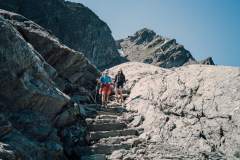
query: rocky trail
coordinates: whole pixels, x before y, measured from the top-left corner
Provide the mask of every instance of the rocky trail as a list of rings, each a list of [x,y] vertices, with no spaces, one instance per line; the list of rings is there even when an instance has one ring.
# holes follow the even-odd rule
[[[63,0],[44,0],[37,2],[30,0],[21,0],[21,2],[0,0],[0,123],[0,160],[142,160],[236,160],[240,159],[240,67],[235,67],[215,65],[211,58],[198,62],[183,45],[178,44],[176,40],[158,35],[153,31],[145,28],[124,39],[118,40],[116,44],[106,23],[100,20],[98,16],[82,4],[77,4]],[[96,80],[101,74],[100,70],[108,68],[110,77],[114,77],[118,71],[122,70],[127,80],[124,91],[125,103],[124,107],[114,101],[116,97],[112,96],[107,108],[102,108],[94,99]]]
[[[192,160],[207,159],[204,156],[204,152],[201,156],[192,155],[181,150],[176,146],[161,142],[157,143],[155,141],[151,141],[148,134],[144,133],[144,128],[140,127],[144,122],[144,117],[135,111],[126,109],[126,106],[123,106],[113,101],[111,101],[106,109],[101,107],[92,105],[92,109],[88,108],[90,110],[97,110],[96,115],[90,118],[86,118],[88,134],[86,139],[89,141],[88,146],[76,146],[74,149],[74,154],[82,160],[153,160],[151,159],[157,160],[162,159],[160,160],[181,159]],[[214,155],[210,156],[208,154],[208,158],[217,159],[222,159],[221,155],[212,154]],[[125,95],[126,97],[129,95]]]
[[[76,154],[83,160],[97,160],[118,159],[122,159],[124,154],[129,150],[136,146],[139,141],[139,134],[143,133],[143,129],[138,127],[143,121],[143,117],[132,111],[128,111],[125,107],[119,104],[112,101],[108,104],[107,108],[99,108],[97,112],[96,117],[86,119],[89,135],[88,133],[89,146],[79,147],[75,148]]]

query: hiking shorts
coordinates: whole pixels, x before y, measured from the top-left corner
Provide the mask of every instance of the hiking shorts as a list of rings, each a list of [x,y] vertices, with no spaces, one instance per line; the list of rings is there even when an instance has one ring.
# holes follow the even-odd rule
[[[123,83],[117,83],[116,85],[116,89],[122,89],[123,87]]]
[[[107,85],[103,85],[101,89],[100,88],[101,94],[106,95],[110,95],[111,93],[111,85],[109,84],[105,84]]]

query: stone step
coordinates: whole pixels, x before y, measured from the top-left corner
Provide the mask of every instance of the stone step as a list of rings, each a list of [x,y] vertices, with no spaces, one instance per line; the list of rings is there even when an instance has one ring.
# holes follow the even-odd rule
[[[139,135],[139,134],[137,129],[126,129],[124,130],[120,130],[108,131],[104,131],[90,132],[90,140],[92,141],[96,141],[102,138],[115,137],[125,136],[134,135]]]
[[[127,112],[126,108],[118,105],[118,106],[113,105],[109,105],[105,108],[101,108],[100,111],[111,112],[116,113],[120,113]]]
[[[115,137],[103,138],[98,141],[97,142],[97,143],[104,144],[120,144],[120,143],[128,141],[129,139],[133,139],[139,137],[134,135],[132,136],[133,135],[129,136],[125,136]]]
[[[121,149],[123,149],[130,150],[128,149],[132,148],[131,144],[126,143],[122,143],[120,144],[96,144],[92,146],[80,147],[75,147],[74,151],[76,155],[84,156],[96,154],[101,154],[110,155],[113,151]]]
[[[98,110],[97,115],[112,115],[121,116],[123,114],[121,113],[111,112],[103,111],[99,111]]]
[[[86,155],[81,157],[81,160],[107,160],[106,155],[104,154],[93,154],[91,155]]]
[[[124,100],[125,99],[129,97],[129,94],[122,94]],[[116,99],[116,95],[113,95],[113,98]]]
[[[122,129],[127,128],[127,125],[124,123],[107,123],[103,124],[92,124],[88,125],[88,130],[91,131],[105,131],[120,130],[124,130]]]
[[[98,124],[113,123],[119,123],[123,122],[123,120],[117,119],[95,119],[90,118],[86,119],[87,126],[88,125],[94,124]]]
[[[115,115],[99,115],[95,118],[98,119],[115,119],[115,120],[119,118],[119,116]]]

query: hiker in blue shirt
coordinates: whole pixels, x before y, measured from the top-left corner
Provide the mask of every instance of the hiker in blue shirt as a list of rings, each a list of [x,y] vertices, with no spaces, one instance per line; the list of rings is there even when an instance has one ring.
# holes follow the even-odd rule
[[[102,95],[102,105],[105,106],[107,105],[109,98],[110,93],[111,95],[111,90],[112,78],[107,74],[109,74],[107,69],[100,78],[101,87],[100,92]]]

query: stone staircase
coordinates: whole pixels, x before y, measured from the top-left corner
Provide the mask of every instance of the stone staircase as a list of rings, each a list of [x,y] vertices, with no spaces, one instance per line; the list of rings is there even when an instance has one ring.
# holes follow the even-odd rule
[[[114,151],[122,149],[128,150],[132,148],[133,146],[131,139],[137,138],[143,130],[139,128],[133,128],[129,126],[130,122],[124,115],[129,113],[125,108],[117,104],[111,104],[106,108],[102,108],[97,112],[97,116],[94,118],[87,118],[86,121],[88,125],[90,146],[80,147],[80,146],[76,148],[77,152],[81,158],[81,160],[104,160],[111,159],[110,156]]]

